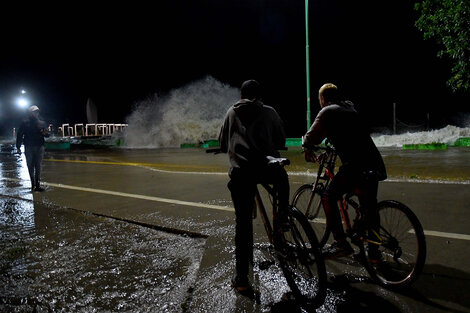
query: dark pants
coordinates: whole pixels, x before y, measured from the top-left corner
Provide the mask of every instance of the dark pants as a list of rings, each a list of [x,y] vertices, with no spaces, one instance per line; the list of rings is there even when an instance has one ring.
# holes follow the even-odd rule
[[[25,146],[25,153],[27,165],[31,182],[32,188],[41,186],[40,185],[41,165],[44,153],[44,146]]]
[[[362,212],[365,216],[366,227],[378,231],[380,220],[377,208],[378,179],[367,175],[361,171],[353,168],[345,167],[341,167],[338,172],[328,186],[322,196],[322,202],[327,219],[327,223],[331,230],[335,240],[340,242],[346,239],[341,220],[338,202],[345,193],[356,191],[358,196]]]
[[[236,272],[239,279],[247,279],[249,271],[249,266],[253,261],[253,212],[255,203],[254,199],[256,191],[256,187],[258,183],[266,183],[273,184],[278,191],[279,209],[281,210],[287,208],[289,199],[289,187],[288,176],[285,170],[280,166],[275,166],[271,168],[259,169],[253,171],[234,168],[231,174],[231,179],[228,184],[235,210],[236,217],[235,240]]]

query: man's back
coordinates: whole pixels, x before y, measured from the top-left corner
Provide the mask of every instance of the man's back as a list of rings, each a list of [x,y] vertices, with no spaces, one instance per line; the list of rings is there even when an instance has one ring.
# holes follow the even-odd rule
[[[227,113],[219,137],[220,148],[224,152],[228,152],[232,168],[254,168],[266,162],[266,155],[279,156],[278,149],[284,147],[285,143],[285,136],[281,119],[273,108],[265,105],[259,101],[242,99],[232,106]]]
[[[380,174],[382,180],[386,177],[386,172],[384,163],[380,154],[358,114],[351,102],[347,101],[342,101],[337,104],[331,104],[323,108],[319,113],[315,121],[320,129],[325,133],[330,143],[334,145],[343,164],[353,166],[363,170],[371,170]]]

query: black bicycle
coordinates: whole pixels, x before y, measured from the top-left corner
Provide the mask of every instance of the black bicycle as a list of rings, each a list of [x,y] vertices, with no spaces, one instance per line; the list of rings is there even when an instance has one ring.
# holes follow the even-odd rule
[[[273,252],[274,257],[278,260],[287,282],[296,299],[301,305],[310,309],[319,307],[323,304],[326,296],[327,277],[325,265],[317,238],[309,222],[303,213],[293,206],[289,207],[286,213],[288,224],[281,228],[278,224],[276,218],[279,206],[278,193],[275,187],[268,184],[261,184],[268,194],[272,203],[273,223],[270,221],[258,188],[255,195],[254,218],[256,218],[256,208],[258,208],[259,214],[263,222],[266,233],[270,244],[274,249],[267,249]],[[269,157],[268,167],[289,165],[290,161],[284,158],[275,158]],[[206,152],[219,153],[220,149],[210,149]]]
[[[417,217],[406,205],[394,200],[386,200],[378,203],[378,210],[380,218],[380,227],[378,233],[372,230],[366,229],[363,213],[359,204],[355,192],[344,194],[339,206],[346,234],[360,250],[360,258],[372,279],[384,287],[401,287],[408,286],[416,280],[424,267],[426,255],[426,242],[423,229]],[[330,235],[330,230],[326,222],[326,217],[321,201],[321,196],[334,176],[337,157],[334,147],[328,146],[317,146],[312,153],[320,153],[317,159],[319,166],[316,179],[313,184],[305,184],[298,189],[293,196],[292,205],[302,211],[311,223],[312,227],[319,239],[319,243],[321,247],[325,245]],[[378,261],[374,258],[369,258],[367,247],[376,244],[383,258]],[[352,222],[349,216],[349,207],[355,211],[355,216]]]

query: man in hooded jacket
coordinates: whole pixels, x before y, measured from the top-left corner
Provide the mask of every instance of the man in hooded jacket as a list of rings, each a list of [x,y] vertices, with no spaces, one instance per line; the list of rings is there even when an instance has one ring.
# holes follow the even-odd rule
[[[241,85],[241,99],[237,102],[227,111],[224,122],[219,135],[219,142],[222,152],[228,153],[230,162],[228,187],[231,192],[232,200],[235,208],[236,220],[235,248],[236,262],[236,274],[232,281],[232,286],[241,292],[251,289],[248,278],[249,266],[253,259],[253,226],[252,222],[256,185],[261,182],[274,184],[279,192],[280,212],[288,206],[289,192],[289,186],[287,172],[280,166],[267,168],[267,156],[280,157],[278,150],[285,147],[285,135],[282,122],[278,114],[272,107],[264,105],[261,101],[260,84],[254,80],[248,80]]]
[[[366,218],[367,227],[378,231],[380,220],[377,209],[377,202],[378,182],[387,178],[386,169],[381,155],[370,136],[352,102],[342,100],[336,84],[326,83],[319,89],[319,100],[321,109],[311,127],[303,139],[303,147],[310,148],[319,145],[326,137],[334,147],[340,158],[342,164],[335,176],[322,195],[322,203],[327,219],[327,223],[333,234],[335,242],[324,251],[324,256],[328,258],[345,256],[353,253],[353,249],[347,241],[341,222],[338,202],[345,193],[357,190],[360,203]],[[373,259],[378,262],[381,258],[376,245],[369,245],[369,258]],[[306,159],[314,162],[316,158],[310,151],[306,151]]]
[[[28,110],[28,117],[22,121],[17,132],[16,145],[18,153],[21,154],[20,146],[24,143],[26,160],[31,182],[31,191],[45,191],[40,185],[41,165],[44,153],[44,138],[49,136],[45,122],[39,119],[39,108],[33,104]]]

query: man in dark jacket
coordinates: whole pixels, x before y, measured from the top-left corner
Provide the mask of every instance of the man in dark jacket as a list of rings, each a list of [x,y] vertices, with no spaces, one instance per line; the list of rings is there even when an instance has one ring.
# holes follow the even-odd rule
[[[278,150],[285,146],[285,135],[282,122],[278,114],[272,107],[264,105],[260,99],[260,84],[254,80],[244,81],[241,87],[241,99],[228,110],[219,137],[220,147],[223,153],[228,153],[231,166],[229,170],[230,181],[228,185],[235,209],[236,219],[235,249],[236,259],[236,275],[232,280],[232,284],[240,293],[251,289],[248,278],[249,266],[253,259],[253,227],[252,222],[256,185],[261,182],[272,183],[276,186],[279,192],[280,211],[288,206],[289,192],[289,186],[287,172],[280,166],[268,169],[266,156],[280,157]]]
[[[322,203],[327,219],[327,223],[333,234],[335,241],[323,254],[327,257],[334,257],[345,256],[353,253],[353,249],[347,241],[342,227],[339,209],[337,203],[345,193],[358,189],[360,203],[365,213],[367,226],[377,230],[380,222],[377,210],[377,200],[378,182],[386,178],[386,169],[380,153],[376,147],[354,107],[353,103],[349,101],[342,101],[339,95],[338,88],[332,84],[324,84],[319,91],[319,100],[322,108],[311,127],[304,137],[303,147],[310,148],[321,143],[324,138],[328,138],[329,142],[334,146],[340,158],[342,165],[322,196]],[[369,256],[380,258],[378,251],[372,244],[369,248]],[[306,155],[307,159],[315,157]]]
[[[45,191],[40,185],[41,165],[44,153],[44,138],[49,136],[45,122],[39,119],[39,108],[36,106],[31,106],[28,110],[29,113],[27,118],[23,120],[19,127],[17,132],[16,145],[18,153],[21,154],[21,145],[24,144],[25,148],[25,155],[31,182],[31,189],[34,191]]]

